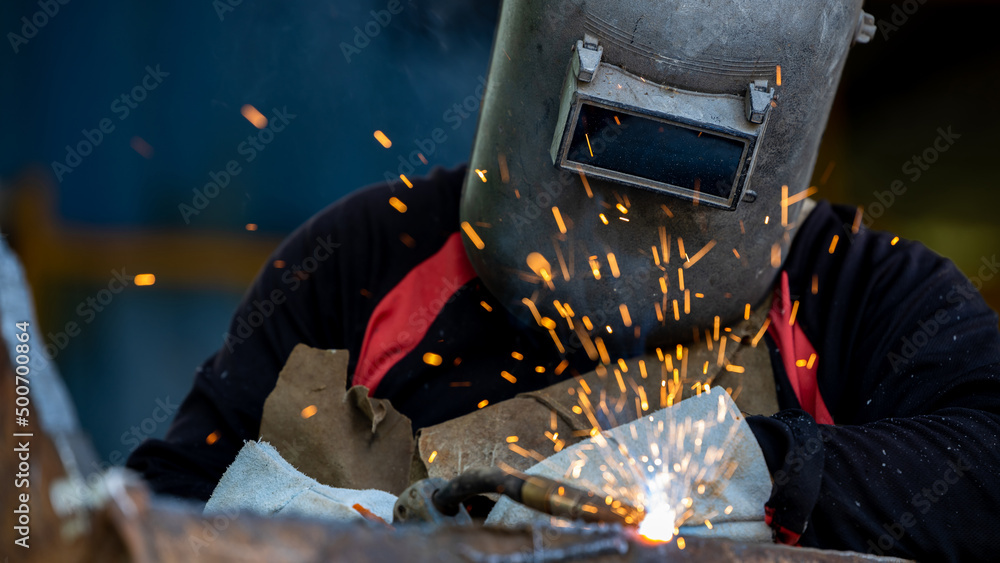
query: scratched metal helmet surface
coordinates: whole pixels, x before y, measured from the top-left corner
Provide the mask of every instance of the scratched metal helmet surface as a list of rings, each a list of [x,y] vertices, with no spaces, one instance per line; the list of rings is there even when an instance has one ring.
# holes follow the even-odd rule
[[[472,264],[486,286],[509,310],[529,323],[553,328],[564,345],[579,344],[580,330],[602,339],[612,356],[628,357],[660,345],[689,341],[696,330],[741,319],[747,305],[758,306],[772,288],[794,233],[804,200],[793,197],[808,189],[819,145],[849,48],[871,34],[870,18],[862,10],[862,0],[797,1],[723,0],[680,1],[506,0],[502,7],[481,114],[461,203],[464,243]]]

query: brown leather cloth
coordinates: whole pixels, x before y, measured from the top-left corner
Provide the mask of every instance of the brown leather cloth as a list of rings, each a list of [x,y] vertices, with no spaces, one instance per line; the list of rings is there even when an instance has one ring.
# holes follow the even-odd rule
[[[779,410],[769,352],[762,338],[770,305],[770,298],[745,320],[730,329],[701,331],[697,342],[626,361],[615,361],[592,372],[531,393],[527,393],[421,431],[412,439],[410,421],[384,400],[368,398],[368,389],[358,385],[346,391],[348,353],[318,350],[302,345],[297,346],[280,374],[277,386],[265,402],[260,438],[271,443],[294,467],[325,485],[358,489],[375,488],[399,495],[409,483],[427,477],[452,478],[469,469],[486,466],[524,470],[570,445],[587,438],[595,428],[608,429],[625,423],[703,391],[705,384],[726,389],[744,413],[770,415]],[[315,406],[315,413],[305,418],[309,405]]]
[[[606,429],[630,422],[641,416],[703,391],[704,384],[725,388],[743,413],[769,415],[779,411],[769,351],[762,338],[771,301],[770,297],[750,315],[728,331],[724,329],[703,331],[695,343],[622,362],[613,362],[594,371],[535,392],[521,394],[512,399],[420,431],[417,436],[410,480],[428,477],[451,478],[473,467],[498,466],[524,470],[566,447],[587,438],[594,428]],[[433,462],[428,461],[436,450]]]
[[[346,390],[348,355],[346,351],[319,350],[300,344],[293,351],[281,372],[275,388],[265,401],[260,430],[261,440],[269,442],[294,467],[325,485],[355,489],[378,489],[398,495],[409,485],[409,467],[413,444],[410,420],[395,410],[387,400],[368,397],[368,388],[356,386]]]

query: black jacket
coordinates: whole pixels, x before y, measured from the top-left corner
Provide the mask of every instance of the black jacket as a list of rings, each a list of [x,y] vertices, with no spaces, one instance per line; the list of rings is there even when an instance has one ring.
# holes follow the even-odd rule
[[[776,484],[767,508],[773,525],[792,543],[932,560],[996,558],[1000,544],[1000,334],[997,317],[955,265],[919,244],[864,229],[851,233],[855,209],[820,203],[798,232],[785,265],[791,297],[799,302],[797,322],[816,351],[819,392],[836,425],[819,425],[801,407],[784,368],[778,344],[768,336],[782,411],[773,417],[749,417]],[[563,359],[547,336],[517,323],[453,254],[459,225],[458,204],[465,167],[449,171],[437,169],[410,189],[382,184],[357,191],[323,210],[288,237],[265,264],[237,311],[220,350],[200,367],[193,386],[164,440],[147,440],[129,457],[128,466],[141,472],[157,492],[206,500],[245,440],[257,439],[263,404],[295,344],[350,351],[350,373],[375,373],[375,396],[387,398],[420,429],[474,410],[483,399],[492,404],[595,367],[581,350]],[[387,295],[410,309],[387,324],[371,322]],[[403,214],[388,204],[396,196],[408,206]],[[440,356],[439,366],[423,361],[427,352]],[[512,374],[518,383],[481,373]],[[834,234],[840,242],[829,252]]]

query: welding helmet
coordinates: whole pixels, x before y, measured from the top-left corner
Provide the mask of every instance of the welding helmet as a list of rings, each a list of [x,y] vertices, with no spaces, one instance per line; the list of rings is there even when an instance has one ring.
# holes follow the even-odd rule
[[[737,321],[765,299],[786,256],[810,180],[821,138],[849,48],[855,42],[867,42],[874,30],[872,18],[862,11],[862,0],[776,0],[622,1],[616,0],[505,0],[502,6],[480,118],[461,201],[460,216],[465,247],[473,266],[487,288],[515,315],[565,338],[581,331],[602,339],[611,355],[627,357],[660,345],[690,341],[699,329]]]

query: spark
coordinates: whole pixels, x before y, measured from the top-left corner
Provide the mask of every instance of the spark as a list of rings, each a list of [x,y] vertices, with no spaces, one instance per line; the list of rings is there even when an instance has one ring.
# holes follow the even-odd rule
[[[591,256],[589,259],[589,264],[590,264],[593,275],[596,280],[601,280],[601,275],[599,270],[600,266],[596,256]]]
[[[776,85],[781,87],[782,83],[782,70],[780,65],[776,65]]]
[[[489,304],[484,301],[481,301],[480,304],[487,312],[492,312],[492,308]]]
[[[638,529],[639,534],[648,539],[653,541],[666,542],[671,540],[676,523],[676,513],[667,503],[653,508],[646,514]],[[681,544],[682,538],[678,538],[678,547],[682,549]]]
[[[220,435],[218,431],[214,431],[208,435],[205,440],[206,444],[211,445],[218,441]]]
[[[475,169],[476,174],[479,176],[483,183],[487,183],[487,179],[485,175],[487,171],[485,170]]]
[[[313,416],[317,413],[317,409],[316,405],[310,405],[302,409],[300,415],[303,419],[307,419]]]
[[[558,207],[554,206],[551,209],[553,214],[559,230],[561,234],[567,234],[567,229],[564,222]]]
[[[526,257],[526,262],[530,269],[543,280],[550,290],[556,289],[552,283],[551,266],[547,259],[541,254],[537,252],[532,252]],[[547,328],[555,328],[553,326]]]
[[[606,365],[611,363],[609,354],[601,337],[594,338],[594,340],[601,359],[601,362]]]
[[[624,326],[627,327],[632,327],[632,321],[626,304],[622,303],[619,307],[619,310],[622,317]]]
[[[522,298],[522,303],[526,305],[529,309],[537,324],[541,327],[542,320],[540,315],[533,301],[527,298]]]
[[[485,399],[484,399],[477,404],[477,408],[481,409],[485,407],[489,404],[489,401]]]
[[[590,154],[591,158],[595,157],[594,156],[594,155],[589,138],[589,134],[585,133],[585,136]]]
[[[153,147],[145,140],[138,136],[134,136],[130,141],[130,147],[146,159],[152,158],[154,151]]]
[[[248,231],[254,231],[258,230],[258,225],[254,223],[249,223],[245,225],[245,229]]]
[[[547,369],[543,366],[539,366],[541,365],[535,367],[535,372],[538,373],[544,373],[546,370]]]
[[[797,300],[793,302],[792,310],[789,319],[789,325],[794,325],[797,314],[799,307],[799,301]]]
[[[498,165],[500,170],[501,180],[504,184],[508,183],[510,178],[509,175],[509,171],[507,165],[506,155],[503,153],[498,153],[497,157],[498,161]]]
[[[389,204],[399,212],[404,214],[407,210],[407,206],[402,201],[395,197],[391,197],[389,200]]]
[[[617,203],[616,208],[623,214],[628,214],[628,209],[621,203]]]
[[[423,355],[423,362],[428,365],[435,366],[441,365],[442,361],[442,357],[439,355],[434,353],[428,352]]]
[[[667,285],[667,281],[665,276],[661,276],[659,279],[660,286],[663,294],[666,295],[668,291]]]
[[[783,184],[782,188],[781,211],[781,226],[788,226],[788,186]]]
[[[593,193],[590,186],[588,181],[583,171],[579,171],[580,177],[586,192],[589,198],[593,198]]]
[[[253,105],[246,104],[241,107],[241,114],[252,124],[259,129],[264,129],[268,124],[267,118],[256,109]]]
[[[745,320],[749,320],[751,312],[751,304],[747,303],[745,307],[745,309],[744,316]]]
[[[621,274],[614,254],[608,252],[607,257],[610,269],[614,278],[619,278]]]
[[[428,463],[433,463],[436,458],[438,454],[438,450],[436,450],[432,452],[428,458]]]
[[[392,144],[391,140],[380,130],[376,130],[373,135],[376,140],[386,149],[391,148]]]
[[[506,371],[501,371],[501,377],[513,384],[516,384],[517,380],[515,376]]]
[[[599,218],[600,218],[603,224],[608,225],[609,223],[608,219],[606,217],[602,212],[600,215],[599,213]]]
[[[833,254],[834,253],[839,240],[839,235],[834,235],[829,248],[829,254]]]
[[[819,294],[818,293],[818,282],[819,282],[817,273],[816,275],[815,273],[812,278],[812,284],[811,291],[813,295]]]
[[[685,289],[684,279],[683,268],[678,268],[678,286],[679,290],[684,291]]]
[[[767,330],[770,324],[770,318],[766,318],[761,328],[752,340],[751,346],[755,348]]]
[[[133,282],[136,286],[150,286],[155,284],[156,279],[154,274],[150,273],[143,274],[139,274],[134,277]]]
[[[713,239],[697,252],[694,256],[689,258],[683,265],[685,269],[689,268],[699,261],[703,257],[716,245],[716,241]]]
[[[406,185],[408,189],[412,189],[413,188],[413,184],[412,183],[404,174],[400,174],[399,176],[402,182]]]
[[[462,222],[461,226],[463,230],[470,240],[476,247],[477,249],[481,250],[486,246],[482,240],[477,234],[472,227],[468,222]]]
[[[519,361],[524,359],[524,355],[514,350],[511,354],[512,358]]]
[[[771,250],[771,266],[775,268],[780,267],[781,263],[781,247],[780,243],[774,243]]]
[[[891,240],[890,245],[893,246],[894,246],[899,242],[900,238],[897,236],[896,236]]]

